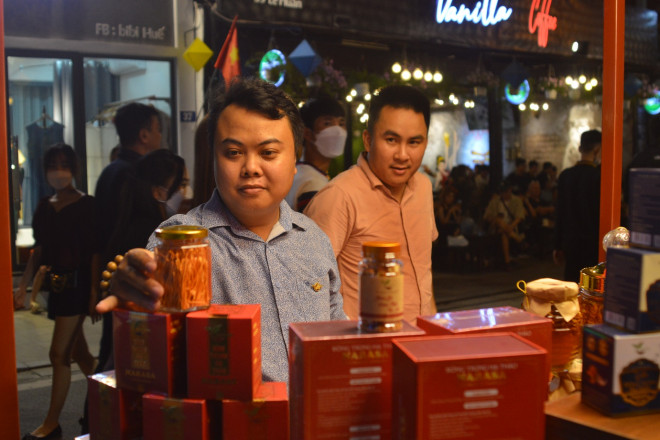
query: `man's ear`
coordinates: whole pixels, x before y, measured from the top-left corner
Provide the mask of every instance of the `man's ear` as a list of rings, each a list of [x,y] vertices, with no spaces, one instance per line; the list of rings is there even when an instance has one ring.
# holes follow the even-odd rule
[[[362,134],[362,137],[365,150],[368,152],[370,151],[371,143],[371,135],[367,129],[365,129]]]
[[[147,128],[141,128],[138,135],[139,142],[143,144],[147,144],[149,139],[149,130],[145,129]]]

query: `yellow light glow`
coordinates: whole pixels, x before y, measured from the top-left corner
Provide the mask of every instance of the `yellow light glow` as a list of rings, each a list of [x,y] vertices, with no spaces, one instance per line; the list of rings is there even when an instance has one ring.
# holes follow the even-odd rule
[[[438,71],[436,71],[433,76],[433,81],[437,83],[443,82],[442,81],[443,79],[443,75]]]
[[[400,63],[396,62],[392,65],[391,69],[393,73],[397,74],[401,72],[402,71],[402,67]]]
[[[416,80],[421,80],[423,77],[423,72],[420,68],[416,68],[413,73],[413,78]]]
[[[407,81],[409,81],[411,78],[411,72],[407,69],[406,69],[401,72],[401,76],[402,80]]]

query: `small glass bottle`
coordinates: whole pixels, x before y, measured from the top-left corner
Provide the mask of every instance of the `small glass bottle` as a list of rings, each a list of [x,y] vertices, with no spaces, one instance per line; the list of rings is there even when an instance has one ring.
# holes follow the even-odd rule
[[[580,273],[580,282],[579,297],[580,307],[583,318],[584,324],[599,324],[603,322],[603,309],[605,273],[605,263],[601,263],[595,266],[582,269]]]
[[[359,330],[366,332],[391,332],[400,330],[403,325],[403,285],[402,262],[397,258],[400,251],[400,244],[395,242],[366,242],[362,244],[363,258],[359,265],[358,289],[359,305]]]
[[[157,241],[154,251],[157,264],[157,269],[155,279],[163,285],[164,291],[159,312],[184,312],[208,308],[210,304],[212,294],[211,285],[211,253],[208,241],[208,230],[200,226],[184,225],[174,225],[157,229],[155,233]]]

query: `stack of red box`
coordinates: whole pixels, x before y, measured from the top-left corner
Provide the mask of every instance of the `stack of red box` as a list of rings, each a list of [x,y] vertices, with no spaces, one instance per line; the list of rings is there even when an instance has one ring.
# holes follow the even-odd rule
[[[216,438],[249,439],[288,439],[288,401],[285,383],[261,383],[261,338],[260,309],[258,305],[212,305],[209,309],[185,313],[148,313],[120,310],[113,312],[115,371],[89,377],[90,439],[130,440],[135,439],[205,439]]]
[[[506,306],[504,307],[486,308],[440,313],[430,316],[419,316],[416,324],[430,335],[457,335],[477,333],[512,332],[544,348],[548,353],[552,353],[552,320],[515,307]],[[550,356],[547,356],[546,369],[549,378],[550,372]]]
[[[291,413],[291,439],[337,438],[388,439],[391,433],[391,397],[392,365],[391,358],[393,338],[401,338],[424,335],[423,331],[405,322],[402,331],[389,333],[360,333],[356,321],[292,323],[289,328],[289,370]]]

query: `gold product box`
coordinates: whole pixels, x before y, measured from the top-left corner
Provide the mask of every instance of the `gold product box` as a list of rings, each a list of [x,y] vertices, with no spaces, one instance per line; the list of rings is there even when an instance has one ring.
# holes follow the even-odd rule
[[[619,416],[660,411],[659,381],[660,377],[660,333],[634,334],[603,324],[584,326],[582,389],[582,401],[609,416]]]

